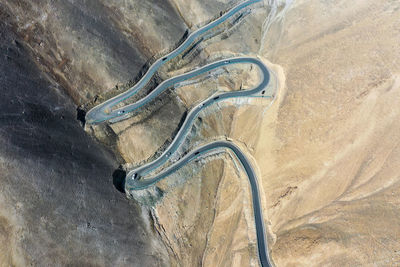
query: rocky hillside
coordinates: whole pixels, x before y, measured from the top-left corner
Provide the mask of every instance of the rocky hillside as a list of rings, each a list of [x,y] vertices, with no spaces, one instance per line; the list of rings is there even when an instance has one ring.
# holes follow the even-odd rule
[[[156,195],[149,201],[126,200],[112,185],[112,173],[120,163],[127,168],[150,160],[171,141],[185,113],[196,103],[219,89],[236,90],[253,84],[259,77],[247,67],[228,68],[214,77],[181,86],[162,95],[141,113],[118,123],[82,128],[75,119],[75,106],[103,100],[107,96],[121,91],[144,71],[153,57],[171,49],[181,40],[187,30],[193,30],[218,16],[238,1],[213,0],[125,1],[4,1],[0,3],[2,27],[1,42],[2,93],[0,142],[1,194],[0,240],[12,245],[0,247],[0,261],[10,265],[90,265],[257,266],[256,243],[248,182],[230,153],[221,153],[193,162],[157,185]],[[387,0],[328,1],[306,0],[281,1],[271,0],[253,7],[236,25],[228,25],[225,32],[205,41],[182,62],[162,70],[152,84],[219,58],[237,55],[248,55],[260,57],[273,72],[272,86],[278,89],[276,101],[268,108],[270,102],[258,100],[227,101],[204,110],[196,122],[184,147],[189,149],[210,140],[229,139],[238,144],[257,167],[271,256],[276,266],[394,266],[400,261],[399,196],[399,161],[400,65],[399,2]]]

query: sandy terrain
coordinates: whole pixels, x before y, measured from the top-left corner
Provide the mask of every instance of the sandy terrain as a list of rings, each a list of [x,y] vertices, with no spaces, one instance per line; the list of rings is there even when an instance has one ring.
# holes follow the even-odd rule
[[[233,114],[232,139],[245,144],[257,163],[263,183],[265,218],[268,225],[273,259],[277,266],[366,266],[375,264],[379,266],[395,266],[400,260],[399,226],[398,194],[399,140],[399,115],[400,87],[398,59],[400,55],[399,42],[399,4],[395,1],[363,1],[334,3],[315,1],[297,1],[281,16],[272,21],[268,33],[262,33],[265,42],[258,52],[280,67],[276,71],[282,87],[277,101],[263,117],[260,107],[242,107]],[[229,255],[228,259],[234,259],[236,251],[234,243],[229,250],[224,246],[216,246],[210,240],[205,251],[202,264],[210,267],[223,262],[228,266],[243,266],[244,262],[223,260],[214,255]],[[229,236],[244,234],[250,246],[249,229],[244,229],[242,224],[218,226],[220,219],[215,217],[213,226],[208,232]],[[232,222],[245,220],[245,213],[238,214],[243,204],[238,205],[237,210],[227,207],[221,202],[216,202],[216,212],[225,209],[224,216]],[[235,192],[235,186],[225,187],[220,183],[218,191],[220,196]],[[249,200],[241,194],[235,201],[245,202]],[[209,122],[206,127],[217,129],[221,127]],[[224,170],[228,169],[230,164],[226,163]],[[247,259],[245,265],[252,263]]]
[[[400,261],[399,193],[400,137],[400,2],[388,0],[324,1],[314,0],[278,1],[265,1],[224,35],[204,42],[181,70],[163,71],[159,74],[162,79],[221,57],[240,55],[260,56],[275,74],[278,91],[276,100],[268,110],[269,101],[251,100],[228,101],[214,106],[200,114],[184,147],[188,149],[210,140],[229,138],[241,146],[256,167],[261,181],[262,201],[272,258],[276,266],[397,266]],[[41,72],[80,105],[97,96],[133,79],[150,58],[164,49],[170,49],[188,27],[192,30],[213,18],[237,1],[184,0],[159,1],[126,1],[123,6],[113,1],[101,1],[95,6],[41,1],[41,5],[19,0],[5,2],[0,7],[18,17],[11,25],[29,49]],[[227,153],[220,153],[190,164],[157,185],[159,190],[143,208],[144,217],[150,214],[149,222],[165,245],[171,266],[258,266],[248,183],[246,178]],[[108,147],[114,149],[121,164],[136,165],[153,157],[171,141],[185,111],[195,103],[216,91],[216,87],[226,90],[237,90],[241,83],[250,85],[259,77],[245,68],[238,68],[243,72],[181,87],[164,94],[142,114],[121,122],[85,129]],[[11,262],[7,255],[27,249],[16,244],[13,225],[19,220],[18,216],[0,214],[0,239],[10,243],[0,260]],[[78,18],[83,26],[71,23]],[[82,14],[73,12],[78,9],[86,10]]]

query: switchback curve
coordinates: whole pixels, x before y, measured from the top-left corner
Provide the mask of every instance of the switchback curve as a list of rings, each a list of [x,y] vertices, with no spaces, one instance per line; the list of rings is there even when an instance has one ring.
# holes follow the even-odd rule
[[[137,84],[127,91],[95,107],[88,112],[86,116],[86,120],[88,124],[96,124],[119,117],[124,116],[128,113],[139,108],[148,103],[167,88],[179,82],[192,78],[201,74],[226,65],[235,64],[254,64],[259,68],[262,79],[260,83],[254,88],[249,90],[228,92],[212,96],[194,107],[189,113],[173,141],[160,157],[153,161],[129,172],[126,179],[125,189],[127,193],[138,190],[142,190],[162,179],[200,155],[212,150],[222,148],[230,149],[235,155],[240,162],[248,177],[251,188],[254,214],[255,218],[259,260],[262,266],[272,266],[268,251],[268,246],[259,193],[257,179],[254,170],[249,161],[242,151],[232,142],[224,141],[218,141],[207,144],[192,151],[173,164],[156,175],[143,179],[146,174],[157,168],[168,160],[171,155],[179,148],[185,138],[190,127],[200,111],[214,103],[225,99],[237,97],[249,97],[257,95],[263,97],[274,97],[276,92],[264,93],[270,80],[270,74],[267,68],[262,61],[256,58],[248,57],[240,57],[221,60],[204,66],[200,68],[184,74],[169,79],[160,84],[155,90],[145,97],[134,103],[114,110],[112,108],[121,102],[134,95],[143,88],[158,69],[168,61],[184,51],[198,36],[215,27],[230,17],[244,8],[262,0],[250,0],[242,3],[233,8],[221,17],[215,21],[210,23],[189,35],[187,40],[176,49],[166,56],[158,60],[150,67],[148,71]]]

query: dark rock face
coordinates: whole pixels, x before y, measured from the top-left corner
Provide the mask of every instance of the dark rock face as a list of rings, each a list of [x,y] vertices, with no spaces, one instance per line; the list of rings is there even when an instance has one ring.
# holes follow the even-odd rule
[[[76,118],[76,108],[59,85],[38,69],[22,41],[18,38],[9,24],[5,23],[7,16],[2,12],[0,23],[0,187],[0,259],[4,265],[17,265],[52,266],[61,265],[84,266],[163,266],[168,264],[163,247],[158,242],[142,217],[140,208],[133,202],[128,200],[113,185],[113,172],[118,166],[112,154],[93,141],[83,130]]]

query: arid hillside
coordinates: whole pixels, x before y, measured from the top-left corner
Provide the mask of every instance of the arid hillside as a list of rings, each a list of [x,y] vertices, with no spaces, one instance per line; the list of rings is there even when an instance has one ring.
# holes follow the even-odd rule
[[[116,1],[4,1],[0,1],[2,68],[10,79],[0,78],[4,93],[0,123],[0,178],[1,188],[0,239],[11,246],[0,246],[0,261],[6,265],[89,264],[99,266],[164,265],[179,266],[258,266],[257,245],[249,184],[245,175],[232,154],[222,151],[192,162],[145,192],[140,198],[128,200],[114,188],[112,173],[121,164],[126,170],[154,159],[173,139],[186,113],[197,103],[217,91],[232,91],[252,87],[261,77],[249,66],[234,66],[168,90],[131,117],[120,122],[81,126],[74,118],[76,106],[87,109],[131,86],[155,58],[171,50],[190,32],[218,17],[239,1],[218,0]],[[241,148],[251,161],[258,175],[271,258],[276,266],[397,266],[400,261],[400,145],[400,2],[388,0],[323,1],[317,0],[267,0],[251,7],[234,23],[226,23],[189,53],[160,70],[146,89],[150,91],[163,80],[222,58],[245,55],[260,58],[272,72],[270,87],[276,89],[276,100],[240,99],[224,101],[203,111],[192,128],[179,154],[212,140],[231,140]],[[17,110],[10,112],[14,103],[19,103]],[[53,116],[48,125],[43,121],[49,116]]]

